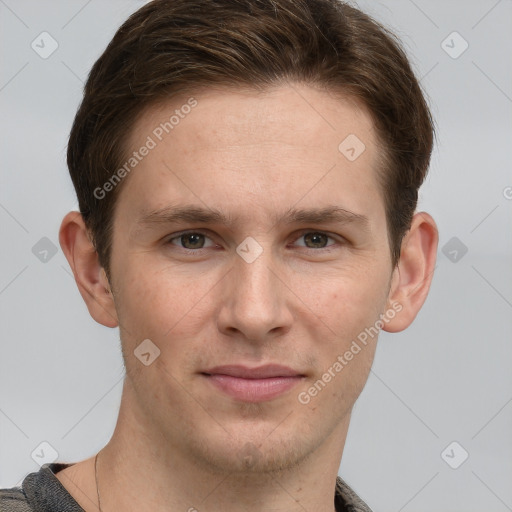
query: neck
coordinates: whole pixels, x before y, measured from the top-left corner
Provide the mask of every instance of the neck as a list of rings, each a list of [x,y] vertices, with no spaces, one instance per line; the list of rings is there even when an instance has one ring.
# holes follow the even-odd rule
[[[157,512],[172,510],[196,511],[221,510],[225,512],[274,510],[282,512],[301,512],[308,510],[334,512],[334,488],[350,419],[348,414],[340,428],[331,433],[313,453],[289,467],[270,472],[251,469],[249,461],[259,454],[256,447],[247,452],[248,466],[246,470],[228,472],[198,459],[156,429],[155,425],[144,421],[144,416],[129,397],[126,380],[119,415],[115,431],[109,443],[101,450],[97,470],[102,512],[111,512],[117,510],[132,512],[148,509]]]

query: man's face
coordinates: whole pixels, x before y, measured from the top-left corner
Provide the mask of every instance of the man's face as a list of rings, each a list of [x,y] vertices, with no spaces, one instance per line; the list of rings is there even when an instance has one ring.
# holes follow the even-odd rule
[[[274,469],[295,464],[322,447],[339,446],[348,426],[351,409],[366,381],[375,351],[376,336],[369,336],[357,353],[352,342],[386,312],[392,270],[383,197],[377,184],[377,148],[371,118],[352,101],[344,101],[307,86],[282,86],[264,93],[214,90],[195,95],[198,104],[169,131],[157,139],[155,129],[188,101],[186,97],[150,109],[138,120],[129,142],[132,152],[148,143],[148,135],[156,143],[125,179],[115,214],[111,267],[113,287],[130,392],[128,398],[131,413],[155,437],[163,435],[168,446],[214,468],[230,471],[240,469],[251,460],[253,470]],[[196,219],[184,215],[169,222],[143,219],[148,213],[167,208],[214,210],[226,218]],[[133,352],[147,338],[160,350],[160,355],[146,367]],[[345,210],[343,218],[300,216],[333,207]],[[338,147],[351,133],[364,143],[366,149],[355,159],[362,146]],[[343,357],[352,348],[353,358]]]

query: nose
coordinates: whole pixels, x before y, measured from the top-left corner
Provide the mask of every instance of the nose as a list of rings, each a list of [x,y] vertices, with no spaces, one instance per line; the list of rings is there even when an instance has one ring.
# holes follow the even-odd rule
[[[293,295],[287,287],[284,272],[272,259],[271,250],[264,250],[257,259],[249,263],[236,254],[234,265],[222,290],[222,305],[219,311],[217,321],[219,330],[224,334],[232,337],[237,336],[255,342],[263,342],[287,333],[291,328],[293,321],[293,315],[291,309],[291,302]]]

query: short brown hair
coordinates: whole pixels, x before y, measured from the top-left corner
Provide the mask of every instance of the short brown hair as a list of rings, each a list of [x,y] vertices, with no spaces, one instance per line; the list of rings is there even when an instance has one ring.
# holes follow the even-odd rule
[[[417,204],[418,190],[428,171],[434,136],[433,121],[422,91],[399,40],[383,26],[357,9],[338,0],[154,0],[131,15],[119,29],[92,69],[84,88],[84,97],[71,130],[66,161],[78,198],[79,208],[98,254],[100,263],[109,277],[113,221],[117,197],[122,189],[122,182],[100,200],[93,191],[103,185],[126,160],[126,144],[135,120],[142,111],[159,100],[213,85],[264,88],[292,81],[319,87],[357,99],[366,107],[374,122],[379,140],[383,148],[382,165],[378,175],[385,202],[391,258],[394,267],[399,259],[402,239],[408,230]]]

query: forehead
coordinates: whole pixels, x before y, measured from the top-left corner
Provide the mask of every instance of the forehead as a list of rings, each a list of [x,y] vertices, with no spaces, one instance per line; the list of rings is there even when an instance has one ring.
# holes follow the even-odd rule
[[[212,89],[179,96],[146,109],[136,122],[128,141],[129,155],[146,145],[152,147],[130,172],[119,200],[125,217],[134,223],[148,212],[182,200],[225,210],[227,214],[251,218],[256,211],[266,212],[274,218],[276,210],[285,212],[298,203],[306,207],[323,206],[319,203],[337,204],[353,212],[367,215],[377,208],[383,209],[377,178],[379,154],[372,121],[365,108],[352,99],[344,98],[304,85],[290,84],[263,91],[227,89]]]

